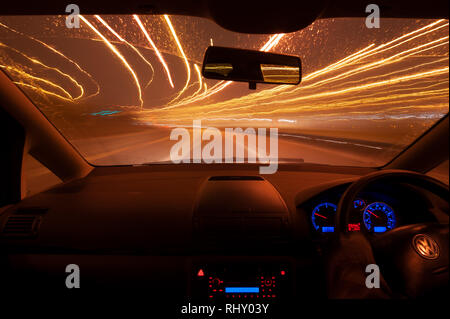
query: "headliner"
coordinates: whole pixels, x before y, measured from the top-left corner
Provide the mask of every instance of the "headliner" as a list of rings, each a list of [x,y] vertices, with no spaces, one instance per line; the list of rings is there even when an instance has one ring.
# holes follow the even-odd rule
[[[364,17],[368,15],[365,11],[365,7],[371,2],[358,0],[325,0],[303,1],[278,0],[273,2],[251,1],[231,0],[222,1],[210,0],[134,0],[121,1],[101,0],[77,0],[76,4],[80,7],[81,14],[163,14],[197,16],[211,19],[221,26],[232,31],[250,33],[284,33],[296,31],[306,27],[318,18],[349,17]],[[428,2],[403,0],[377,0],[382,18],[418,18],[422,19],[431,18],[435,19],[442,18],[448,19],[449,5],[448,0],[428,0]],[[0,15],[64,15],[66,5],[57,0],[43,1],[11,1],[0,6]]]

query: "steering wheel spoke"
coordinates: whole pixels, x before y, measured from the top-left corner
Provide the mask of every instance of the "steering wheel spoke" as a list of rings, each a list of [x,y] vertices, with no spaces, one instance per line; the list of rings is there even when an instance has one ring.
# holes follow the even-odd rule
[[[378,236],[370,242],[373,250],[375,259],[383,273],[383,275],[394,291],[400,291],[408,297],[416,297],[434,294],[445,289],[448,284],[448,254],[449,230],[448,225],[443,225],[436,223],[429,223],[425,224],[418,224],[403,226],[390,231]]]

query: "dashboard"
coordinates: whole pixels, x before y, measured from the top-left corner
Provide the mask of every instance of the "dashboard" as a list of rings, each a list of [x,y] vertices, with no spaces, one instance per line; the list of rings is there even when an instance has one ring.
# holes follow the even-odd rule
[[[160,300],[167,299],[178,305],[187,303],[186,295],[195,304],[229,304],[255,301],[270,305],[271,314],[277,309],[283,309],[294,299],[327,298],[325,261],[331,249],[335,210],[344,192],[355,179],[367,172],[341,170],[331,173],[321,168],[281,171],[277,174],[261,177],[242,167],[226,173],[209,168],[196,171],[160,166],[114,168],[98,167],[86,178],[69,182],[26,199],[0,212],[0,264],[2,287],[17,290],[26,290],[32,282],[34,287],[45,287],[49,290],[65,289],[66,266],[72,264],[80,266],[83,289],[105,289],[125,291],[145,290],[145,296]],[[437,220],[448,224],[448,202],[442,199],[436,200],[427,192],[409,185],[398,184],[379,185],[364,190],[356,199],[348,227],[349,231],[359,231],[369,226],[374,236],[404,225]]]
[[[352,209],[349,216],[349,221],[346,227],[348,232],[358,232],[363,230],[366,232],[374,235],[384,233],[400,226],[420,222],[431,222],[436,221],[435,216],[429,212],[429,205],[423,194],[409,185],[402,185],[378,185],[359,194],[354,201]],[[317,194],[299,205],[298,208],[308,218],[311,231],[315,237],[325,237],[335,232],[335,227],[336,223],[335,219],[337,207],[340,199],[345,191],[348,185],[340,185]]]

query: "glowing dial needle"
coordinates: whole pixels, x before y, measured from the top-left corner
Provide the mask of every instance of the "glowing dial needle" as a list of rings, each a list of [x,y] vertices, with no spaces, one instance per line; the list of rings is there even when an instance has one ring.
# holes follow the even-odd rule
[[[380,217],[372,212],[373,211],[367,210],[367,212],[368,212],[377,218],[378,218]]]
[[[322,218],[327,219],[328,219],[328,218],[324,216],[317,213],[313,214],[316,215]]]

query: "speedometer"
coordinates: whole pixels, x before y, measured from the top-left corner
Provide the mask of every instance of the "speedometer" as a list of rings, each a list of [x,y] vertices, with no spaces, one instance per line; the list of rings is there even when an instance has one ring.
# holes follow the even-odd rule
[[[396,224],[396,219],[394,211],[390,206],[385,203],[381,202],[375,202],[368,205],[365,209],[363,215],[363,220],[366,227],[370,232],[381,233],[391,229],[395,228]]]
[[[335,212],[336,214],[337,207],[334,203],[325,202],[318,205],[313,209],[312,216],[312,222],[315,229],[321,232],[334,232]]]

